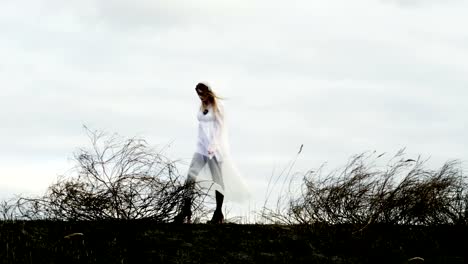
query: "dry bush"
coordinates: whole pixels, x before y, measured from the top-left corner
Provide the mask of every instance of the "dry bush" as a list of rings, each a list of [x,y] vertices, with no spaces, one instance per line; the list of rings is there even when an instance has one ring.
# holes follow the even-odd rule
[[[116,135],[108,135],[104,133],[90,130],[85,127],[91,142],[91,147],[79,149],[74,155],[76,166],[69,175],[59,177],[56,183],[50,186],[44,196],[36,198],[24,197],[16,199],[14,208],[4,206],[4,214],[9,212],[8,218],[27,219],[99,220],[108,219],[151,219],[161,222],[167,222],[172,220],[189,190],[184,183],[186,177],[181,177],[176,167],[176,163],[150,147],[145,140],[136,138],[124,139]],[[201,200],[205,194],[199,189],[195,189],[194,194],[195,218],[206,211]]]
[[[14,220],[16,215],[16,203],[17,199],[11,198],[13,199],[5,200],[0,202],[0,219],[5,220]]]
[[[269,210],[264,214],[265,218],[277,223],[285,223],[290,224],[299,223],[303,224],[318,223],[341,224],[355,224],[366,225],[372,223],[401,224],[429,225],[448,224],[468,224],[468,195],[467,180],[463,174],[459,161],[448,161],[439,170],[432,170],[425,168],[426,161],[419,159],[415,160],[405,158],[402,149],[384,166],[376,166],[383,154],[376,157],[374,153],[368,155],[362,154],[352,157],[345,167],[327,174],[323,177],[323,166],[316,171],[311,171],[304,175],[299,197],[289,197],[282,208],[274,210]]]

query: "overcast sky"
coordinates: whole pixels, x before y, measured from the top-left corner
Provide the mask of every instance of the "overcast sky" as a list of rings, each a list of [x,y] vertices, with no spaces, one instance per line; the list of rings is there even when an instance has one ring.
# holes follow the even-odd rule
[[[468,1],[456,0],[295,0],[281,1],[213,0],[191,1],[167,0],[87,0],[73,1],[51,0],[0,0],[0,196],[22,193],[41,194],[60,175],[73,165],[70,159],[77,148],[89,145],[83,125],[128,137],[139,136],[156,146],[171,145],[167,152],[169,156],[189,163],[195,148],[197,128],[196,112],[199,101],[194,91],[197,82],[206,81],[224,98],[233,154],[240,170],[251,187],[259,204],[265,195],[267,181],[275,171],[285,167],[304,143],[304,148],[293,171],[298,172],[316,168],[326,161],[330,169],[343,165],[352,155],[366,151],[394,153],[405,146],[408,157],[423,155],[435,168],[448,159],[466,160],[468,156],[468,105],[466,101],[468,97]]]

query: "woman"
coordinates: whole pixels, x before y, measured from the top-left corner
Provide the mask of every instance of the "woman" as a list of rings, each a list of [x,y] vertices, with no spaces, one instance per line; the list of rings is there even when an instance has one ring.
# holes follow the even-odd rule
[[[247,189],[230,159],[229,147],[227,139],[227,132],[225,124],[224,106],[219,102],[219,98],[206,83],[198,83],[195,89],[201,102],[197,117],[199,121],[198,136],[197,146],[189,168],[186,183],[189,187],[189,193],[185,199],[181,211],[175,218],[175,223],[190,223],[192,213],[191,209],[193,196],[193,189],[197,178],[204,168],[207,168],[207,174],[211,174],[211,179],[214,183],[211,189],[215,191],[216,203],[216,208],[211,219],[210,223],[223,223],[224,219],[222,211],[222,207],[225,195],[234,201],[244,201],[248,194]]]

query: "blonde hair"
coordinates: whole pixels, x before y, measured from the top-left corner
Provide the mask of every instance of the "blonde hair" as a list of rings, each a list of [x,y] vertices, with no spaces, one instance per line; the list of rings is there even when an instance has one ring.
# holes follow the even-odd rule
[[[200,83],[197,84],[195,89],[198,91],[205,93],[208,97],[208,103],[206,103],[202,101],[200,108],[202,110],[210,105],[213,107],[214,111],[219,113],[219,107],[218,109],[217,99],[221,100],[225,99],[217,95],[216,94],[210,87],[208,84],[200,82]]]

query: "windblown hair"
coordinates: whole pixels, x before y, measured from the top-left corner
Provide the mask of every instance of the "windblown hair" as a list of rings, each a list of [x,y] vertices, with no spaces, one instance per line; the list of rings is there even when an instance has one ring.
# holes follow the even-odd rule
[[[202,101],[200,108],[202,110],[210,105],[213,107],[214,111],[215,111],[219,113],[219,109],[218,107],[217,100],[223,100],[224,98],[217,96],[215,92],[205,83],[201,83],[201,82],[196,85],[196,90],[205,94],[209,97],[208,98],[207,102],[204,102]]]

